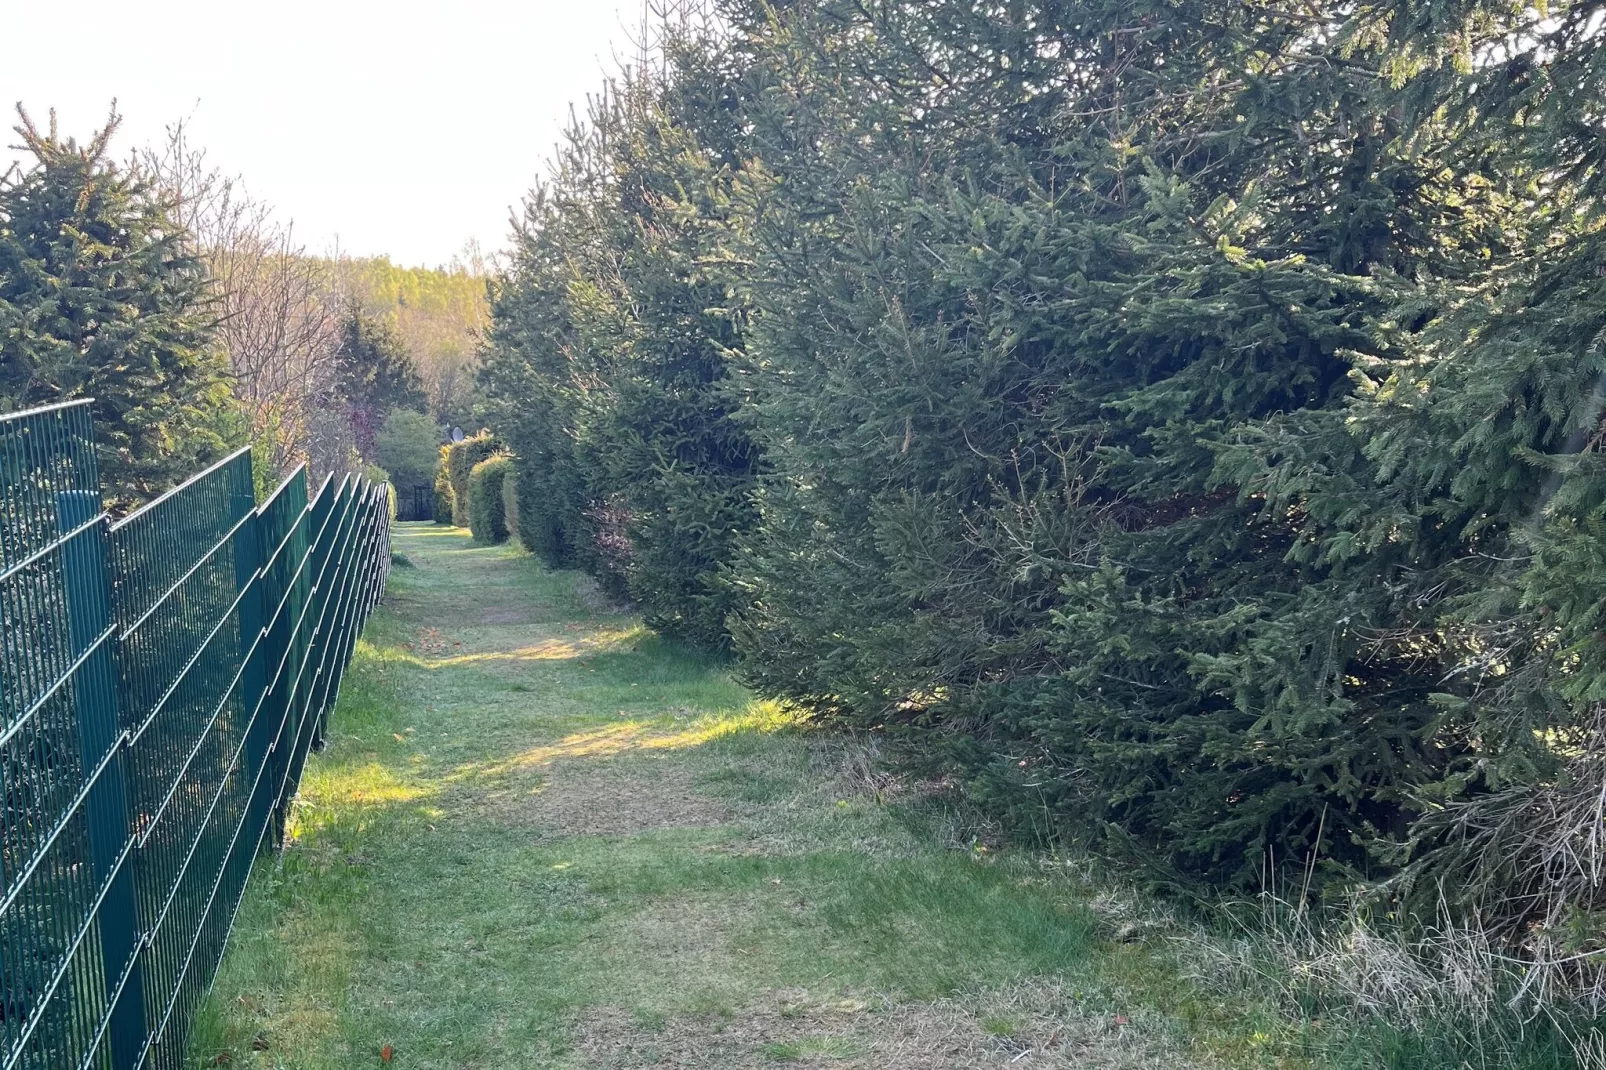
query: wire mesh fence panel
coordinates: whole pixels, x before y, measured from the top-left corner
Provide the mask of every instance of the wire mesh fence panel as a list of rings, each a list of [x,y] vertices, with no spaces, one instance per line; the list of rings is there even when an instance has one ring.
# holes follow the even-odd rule
[[[79,408],[25,412],[0,423],[0,771],[5,809],[0,816],[0,871],[5,884],[0,908],[0,1027],[9,1065],[28,1067],[107,1065],[100,1042],[111,1003],[109,993],[132,957],[132,941],[105,940],[97,917],[110,889],[127,894],[124,844],[129,839],[118,759],[110,610],[100,532],[99,491],[87,409]]]
[[[389,492],[358,477],[326,483],[310,501],[305,471],[293,473],[264,503],[256,503],[249,451],[234,454],[115,524],[102,509],[89,408],[81,402],[0,417],[0,888],[0,1069],[92,1067],[114,1069],[181,1066],[190,1022],[215,973],[254,859],[265,842],[277,843],[308,752],[318,737],[359,631],[383,588],[389,565]]]

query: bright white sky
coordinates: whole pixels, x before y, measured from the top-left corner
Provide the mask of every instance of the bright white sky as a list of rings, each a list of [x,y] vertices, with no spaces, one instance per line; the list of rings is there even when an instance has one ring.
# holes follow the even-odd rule
[[[125,158],[136,146],[159,143],[166,124],[188,118],[193,144],[207,149],[210,164],[243,178],[249,191],[295,221],[297,236],[315,253],[338,247],[354,255],[388,255],[399,264],[437,266],[475,238],[488,253],[506,246],[508,212],[545,170],[570,109],[635,51],[628,26],[640,25],[641,0],[453,0],[384,4],[352,0],[106,0],[0,0],[0,144],[10,146],[14,102],[21,100],[42,127],[55,106],[63,132],[83,140],[103,122],[113,97],[125,119],[112,153]],[[0,172],[19,154],[0,149]]]

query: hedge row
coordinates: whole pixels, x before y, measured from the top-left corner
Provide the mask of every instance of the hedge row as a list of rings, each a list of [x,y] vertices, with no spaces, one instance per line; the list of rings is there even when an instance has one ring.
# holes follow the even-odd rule
[[[518,491],[517,464],[512,458],[508,457],[508,467],[501,479],[502,516],[508,538],[522,544],[519,525],[519,517],[520,505]]]
[[[518,530],[552,565],[581,566],[637,600],[663,633],[735,654],[752,686],[844,723],[905,732],[1018,824],[1096,838],[1166,882],[1262,888],[1283,868],[1314,894],[1364,885],[1436,909],[1441,893],[1516,941],[1549,932],[1606,933],[1606,886],[1555,860],[1599,858],[1594,807],[1606,772],[1606,478],[1599,384],[1606,369],[1606,152],[1568,102],[1606,96],[1592,6],[1332,2],[784,5],[727,0],[722,34],[673,47],[663,79],[598,96],[549,185],[531,197],[513,263],[497,294],[484,371],[496,433],[518,454]]]
[[[445,447],[442,456],[442,468],[437,471],[437,487],[443,470],[450,492],[452,523],[460,527],[470,527],[470,505],[469,480],[473,468],[496,452],[495,438],[486,432]]]
[[[495,454],[473,466],[469,477],[468,490],[469,527],[476,540],[489,545],[507,541],[508,531],[504,509],[504,482],[512,467],[511,458],[505,454]]]

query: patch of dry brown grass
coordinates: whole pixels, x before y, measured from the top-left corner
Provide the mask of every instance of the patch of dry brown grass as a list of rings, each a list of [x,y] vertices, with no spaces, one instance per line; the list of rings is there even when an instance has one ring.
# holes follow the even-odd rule
[[[554,760],[542,765],[538,776],[510,776],[494,787],[482,786],[469,796],[478,815],[497,823],[535,830],[547,837],[588,836],[628,836],[660,830],[717,827],[730,820],[726,805],[695,790],[693,771],[664,755]]]
[[[846,1070],[947,1070],[997,1066],[1115,1070],[1181,1070],[1209,1065],[1187,1055],[1158,1018],[1135,1010],[1130,1016],[1088,1011],[1077,994],[1058,981],[1036,980],[972,996],[922,1003],[890,1003],[870,995],[817,999],[800,990],[777,990],[731,1014],[684,1015],[648,1022],[617,1008],[593,1008],[574,1022],[574,1066],[595,1070],[634,1070],[639,1067],[674,1067],[699,1070],[773,1067],[779,1064],[828,1065]]]

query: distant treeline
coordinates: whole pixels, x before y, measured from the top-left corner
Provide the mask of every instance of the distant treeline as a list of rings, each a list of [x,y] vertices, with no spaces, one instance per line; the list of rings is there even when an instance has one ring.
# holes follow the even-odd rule
[[[1603,3],[1138,0],[725,3],[710,27],[680,34],[651,73],[608,86],[572,130],[552,177],[529,197],[512,265],[496,292],[483,374],[495,433],[515,454],[519,537],[554,566],[581,566],[638,603],[662,634],[734,656],[751,686],[841,723],[909,733],[1019,827],[1094,837],[1164,883],[1378,894],[1392,911],[1455,909],[1552,959],[1603,947],[1601,816],[1606,730],[1606,244],[1602,232]]]

